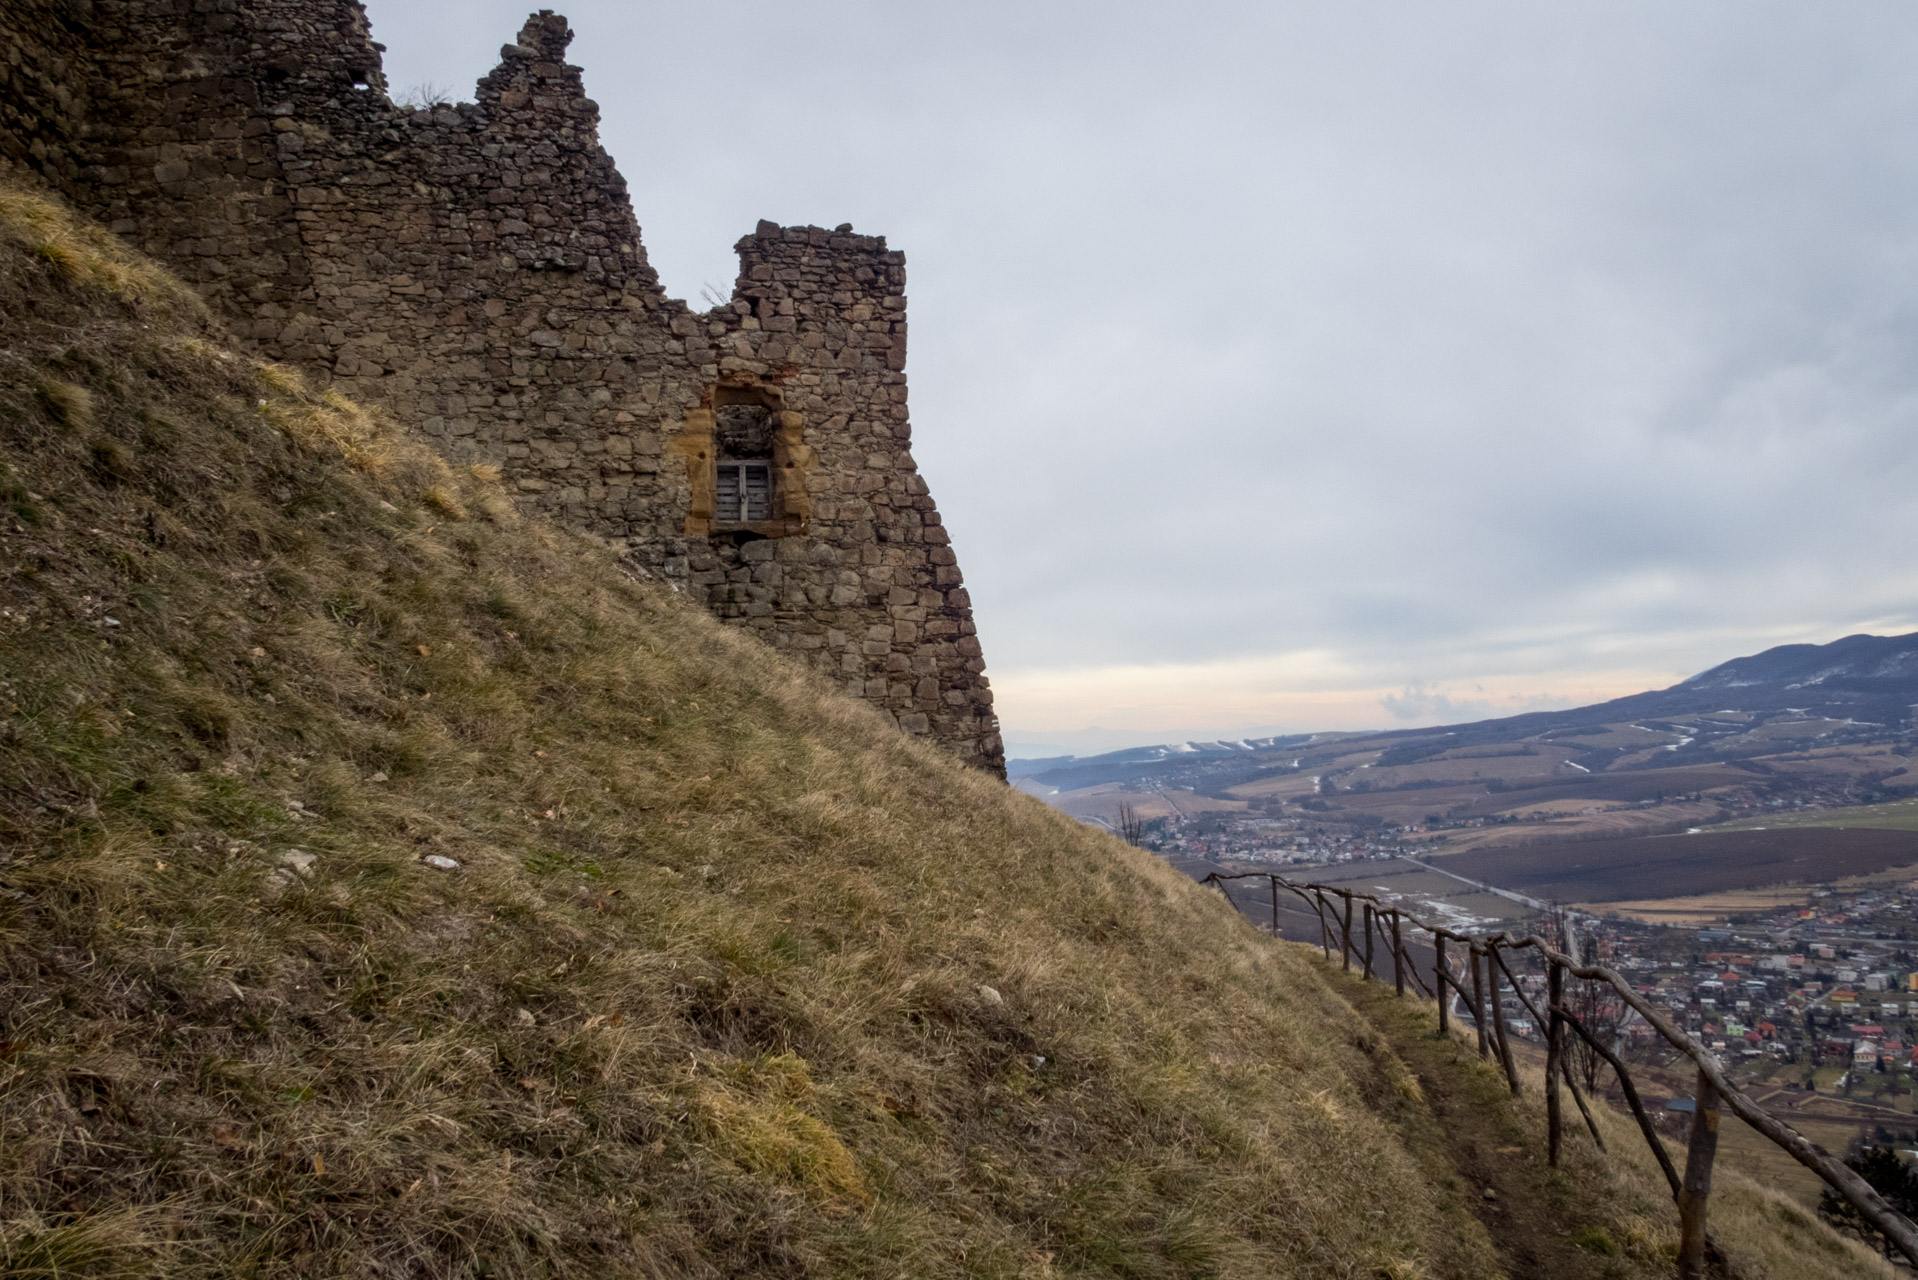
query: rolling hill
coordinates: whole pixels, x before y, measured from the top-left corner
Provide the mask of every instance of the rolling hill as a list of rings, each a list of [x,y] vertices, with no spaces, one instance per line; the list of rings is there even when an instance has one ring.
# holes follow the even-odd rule
[[[1785,645],[1726,662],[1668,688],[1563,711],[1533,713],[1428,729],[1296,735],[1231,741],[1186,742],[1131,748],[1091,757],[1063,757],[1016,761],[1015,774],[1059,786],[1079,786],[1146,776],[1207,775],[1306,751],[1320,758],[1329,746],[1367,745],[1401,752],[1443,739],[1456,747],[1511,742],[1548,735],[1576,738],[1575,731],[1636,719],[1665,720],[1730,713],[1772,721],[1832,722],[1870,738],[1908,733],[1918,696],[1918,633],[1887,637],[1854,635],[1823,645]],[[1725,726],[1709,722],[1703,727],[1704,741],[1729,736]],[[1830,737],[1830,731],[1821,725],[1816,737]],[[1708,754],[1702,747],[1690,756]]]
[[[1853,636],[1825,645],[1788,645],[1729,661],[1671,687],[1584,707],[1424,729],[1309,735],[1224,743],[1182,743],[1076,758],[1012,764],[1014,783],[1082,817],[1108,821],[1119,804],[1131,804],[1149,816],[1204,811],[1213,830],[1280,817],[1321,837],[1340,830],[1379,849],[1416,845],[1448,849],[1592,837],[1654,834],[1774,812],[1870,803],[1895,798],[1917,786],[1908,770],[1912,704],[1918,701],[1918,636]],[[1186,792],[1214,804],[1176,800]]]

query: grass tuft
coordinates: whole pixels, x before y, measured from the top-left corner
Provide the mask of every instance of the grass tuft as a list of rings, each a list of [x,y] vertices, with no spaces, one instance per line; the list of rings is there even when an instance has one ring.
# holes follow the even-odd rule
[[[466,507],[454,491],[445,485],[436,484],[427,486],[421,497],[424,504],[449,519],[456,520],[465,520],[469,514]]]
[[[832,1211],[870,1206],[871,1198],[853,1155],[830,1126],[788,1101],[743,1098],[717,1089],[701,1093],[699,1100],[715,1146],[748,1173],[797,1187]]]
[[[160,1259],[163,1243],[154,1212],[143,1209],[82,1216],[68,1216],[59,1222],[35,1218],[0,1220],[0,1274],[11,1280],[133,1280],[163,1274]]]
[[[1585,1224],[1577,1228],[1572,1235],[1572,1242],[1574,1246],[1585,1251],[1605,1256],[1611,1256],[1619,1253],[1619,1245],[1604,1227],[1592,1224]]]
[[[87,388],[73,383],[48,378],[41,381],[37,388],[40,399],[50,417],[60,426],[75,432],[91,429],[94,424],[94,397]]]
[[[7,247],[48,268],[55,277],[69,287],[109,298],[124,305],[169,313],[182,320],[207,321],[205,302],[158,264],[137,254],[102,228],[79,219],[63,206],[17,186],[0,183],[0,237]]]

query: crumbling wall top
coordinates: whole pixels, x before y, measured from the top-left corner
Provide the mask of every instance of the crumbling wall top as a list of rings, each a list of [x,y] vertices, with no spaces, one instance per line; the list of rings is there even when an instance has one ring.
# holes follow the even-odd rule
[[[585,97],[582,68],[566,62],[566,54],[574,35],[565,18],[545,9],[528,19],[514,44],[502,45],[499,64],[477,84],[477,98],[480,105],[510,111],[531,110],[579,117],[578,126],[593,130],[595,144],[598,121],[598,104]]]
[[[570,27],[567,19],[551,10],[541,10],[529,17],[519,34],[516,45],[503,46],[501,55],[503,62],[530,55],[546,62],[562,63],[575,34]]]

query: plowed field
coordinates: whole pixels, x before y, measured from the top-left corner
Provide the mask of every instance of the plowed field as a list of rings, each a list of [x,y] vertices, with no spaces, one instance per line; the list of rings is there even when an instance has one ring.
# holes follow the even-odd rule
[[[1556,843],[1514,848],[1479,850],[1434,859],[1435,864],[1457,874],[1538,897],[1569,902],[1612,902],[1693,896],[1780,884],[1832,881],[1918,862],[1918,831],[1823,828],[1725,832]]]

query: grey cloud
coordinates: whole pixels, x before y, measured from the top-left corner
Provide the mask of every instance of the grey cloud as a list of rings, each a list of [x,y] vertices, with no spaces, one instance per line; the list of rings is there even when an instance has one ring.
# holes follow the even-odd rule
[[[1507,669],[1574,670],[1600,663],[1693,670],[1782,637],[1829,639],[1865,621],[1916,626],[1918,359],[1918,10],[1886,0],[1848,4],[1616,2],[1045,4],[718,3],[668,8],[583,0],[569,10],[608,144],[629,179],[654,263],[677,294],[731,286],[730,243],[762,217],[885,232],[911,259],[915,449],[954,534],[994,669],[1031,671],[1110,663],[1199,662],[1319,649],[1395,688]],[[393,82],[472,83],[525,16],[522,6],[445,0],[371,0]],[[1407,691],[1387,705],[1437,717],[1464,713]]]

